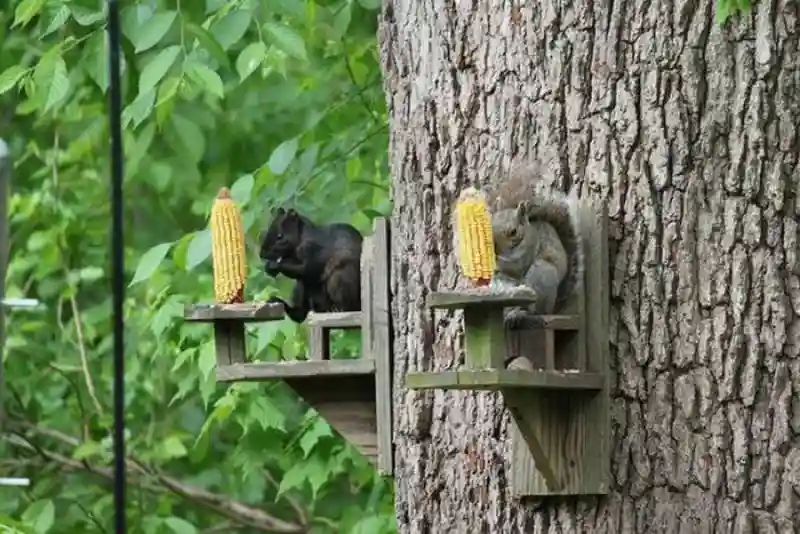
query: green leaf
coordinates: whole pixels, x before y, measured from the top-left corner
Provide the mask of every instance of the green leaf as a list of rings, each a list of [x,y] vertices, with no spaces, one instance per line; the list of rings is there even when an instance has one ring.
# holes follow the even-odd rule
[[[346,33],[351,23],[352,11],[350,2],[346,2],[334,17],[333,22],[334,38],[339,39]]]
[[[164,520],[164,524],[168,526],[172,530],[174,534],[195,534],[198,532],[196,527],[190,523],[183,519],[176,517],[169,517]]]
[[[323,437],[328,436],[332,436],[332,432],[330,426],[321,417],[317,416],[314,421],[314,423],[300,438],[299,443],[304,452],[304,457],[307,458],[319,440]]]
[[[187,33],[195,37],[199,45],[205,50],[221,65],[225,67],[229,67],[229,60],[226,53],[211,33],[210,33],[201,27],[191,23],[186,25],[186,29]]]
[[[98,30],[90,37],[85,46],[82,66],[92,80],[96,83],[103,93],[107,91],[109,83],[108,51],[106,33],[102,30]]]
[[[17,6],[15,10],[14,22],[11,27],[13,28],[19,25],[24,26],[39,14],[45,4],[45,0],[22,0]]]
[[[166,120],[171,117],[171,113],[174,106],[174,99],[180,86],[181,78],[174,76],[168,76],[159,87],[156,102],[156,118],[159,125],[163,125]]]
[[[102,444],[95,441],[90,440],[84,442],[75,449],[72,454],[73,459],[79,460],[86,459],[96,456],[102,456],[102,454],[105,450]]]
[[[165,332],[175,319],[181,317],[183,312],[183,307],[176,299],[172,298],[162,305],[153,317],[151,324],[151,330],[156,337],[161,336],[162,333]]]
[[[144,52],[157,45],[166,35],[176,19],[177,13],[173,11],[163,11],[156,13],[148,20],[138,27],[133,41],[136,53]]]
[[[129,285],[129,287],[144,280],[149,279],[161,264],[173,243],[163,243],[153,247],[143,254],[138,264],[133,278]]]
[[[28,526],[21,523],[4,514],[0,513],[0,526],[6,527],[13,530],[5,530],[0,529],[0,533],[5,534],[36,534],[36,532]]]
[[[215,368],[216,362],[215,348],[213,343],[206,343],[200,348],[198,362],[198,367],[203,377],[206,381]]]
[[[210,229],[205,229],[195,233],[188,247],[186,257],[186,271],[191,270],[205,261],[210,257],[212,250],[212,245]]]
[[[36,86],[36,94],[38,102],[43,105],[42,112],[46,112],[55,107],[62,102],[68,93],[70,88],[70,83],[67,74],[66,64],[59,54],[60,50],[56,46],[42,56],[34,71],[33,75]]]
[[[377,532],[383,532],[386,522],[382,516],[368,516],[359,520],[347,534],[373,534]]]
[[[381,0],[358,0],[359,4],[366,9],[371,10],[376,10],[380,8],[381,4]]]
[[[231,198],[241,207],[245,206],[249,201],[255,181],[252,174],[246,174],[242,176],[232,185],[230,190]]]
[[[265,44],[259,40],[246,46],[239,55],[236,61],[236,68],[242,82],[259,67],[263,62],[266,56],[267,48]]]
[[[289,55],[304,61],[308,60],[305,44],[301,36],[288,26],[272,22],[268,22],[263,25],[263,30],[269,34],[274,44],[279,48]]]
[[[46,36],[62,28],[69,19],[71,15],[70,9],[66,5],[62,5],[55,13],[50,23],[41,36],[42,37]]]
[[[127,127],[130,122],[133,121],[134,127],[138,127],[145,119],[149,117],[155,103],[156,95],[155,88],[144,93],[140,93],[133,102],[124,109],[122,117],[123,127]]]
[[[281,411],[269,401],[267,397],[255,397],[252,401],[250,405],[249,415],[255,420],[259,422],[263,430],[275,429],[284,430],[285,417]]]
[[[12,65],[0,74],[0,95],[4,94],[16,86],[16,85],[28,71],[28,70],[18,65]]]
[[[154,12],[152,7],[146,3],[138,3],[129,6],[122,10],[121,17],[121,28],[124,36],[133,43],[141,27],[153,16]]]
[[[70,81],[68,77],[66,64],[60,56],[55,59],[52,76],[45,104],[43,111],[46,112],[56,107],[68,94],[70,87]]]
[[[141,94],[155,88],[158,83],[163,79],[181,52],[181,45],[172,45],[160,51],[158,55],[145,66],[141,73],[139,81],[139,93]]]
[[[733,0],[717,0],[716,7],[716,21],[719,26],[724,25],[731,13]]]
[[[174,115],[171,119],[171,123],[174,128],[181,143],[194,163],[199,162],[205,151],[205,140],[202,130],[195,123],[180,115]]]
[[[43,534],[49,531],[55,523],[55,507],[52,500],[46,499],[33,502],[23,513],[21,517],[22,521],[28,525],[39,534]]]
[[[170,436],[161,442],[161,446],[162,456],[167,459],[172,459],[184,457],[188,454],[188,450],[177,436]]]
[[[231,11],[211,26],[210,31],[223,50],[226,50],[243,38],[252,20],[252,13],[248,10],[241,9]]]
[[[219,98],[224,98],[224,93],[223,82],[218,74],[207,66],[196,61],[188,62],[187,73],[191,79],[203,87],[204,90]]]
[[[85,27],[90,26],[98,22],[103,21],[106,17],[105,2],[100,5],[104,7],[99,10],[91,10],[73,3],[70,4],[70,9],[73,19],[80,25]],[[101,27],[100,32],[104,31]]]
[[[274,174],[279,175],[283,174],[295,158],[296,153],[298,149],[298,138],[293,138],[280,144],[271,154],[268,163],[268,167]]]
[[[297,488],[301,488],[306,480],[306,464],[302,462],[298,462],[293,465],[284,475],[279,486],[276,496],[276,500],[280,498],[283,494],[291,489]]]
[[[330,471],[328,470],[326,465],[321,462],[316,458],[310,461],[307,467],[307,479],[312,489],[312,494],[315,500],[316,500],[319,491],[328,481],[330,477]]]

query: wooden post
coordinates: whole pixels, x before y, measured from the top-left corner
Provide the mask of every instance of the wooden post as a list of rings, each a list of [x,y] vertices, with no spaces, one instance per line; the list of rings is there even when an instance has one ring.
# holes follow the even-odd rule
[[[393,399],[392,368],[392,331],[389,282],[390,254],[389,226],[385,219],[379,218],[374,221],[373,234],[363,254],[362,271],[362,357],[374,359],[376,368],[375,381],[375,400],[378,458],[377,467],[381,473],[389,475],[393,473],[392,405]]]

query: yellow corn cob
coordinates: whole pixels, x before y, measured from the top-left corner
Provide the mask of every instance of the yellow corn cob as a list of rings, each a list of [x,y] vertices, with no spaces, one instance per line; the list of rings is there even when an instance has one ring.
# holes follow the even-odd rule
[[[490,215],[484,195],[474,188],[466,188],[460,195],[455,208],[455,230],[457,241],[458,258],[463,274],[478,285],[487,285],[491,279],[495,268],[495,254]]]
[[[238,207],[231,198],[228,188],[222,187],[212,207],[210,223],[212,240],[212,254],[215,298],[218,303],[227,303],[244,302],[244,287],[246,272],[244,238],[242,219]]]

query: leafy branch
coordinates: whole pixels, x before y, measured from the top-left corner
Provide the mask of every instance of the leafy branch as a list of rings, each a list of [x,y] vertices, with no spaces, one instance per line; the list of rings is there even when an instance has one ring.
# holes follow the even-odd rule
[[[281,534],[300,534],[309,531],[300,518],[295,522],[285,521],[264,511],[232,498],[205,490],[178,480],[158,469],[129,456],[126,460],[127,472],[133,483],[150,492],[157,493],[168,491],[206,509],[225,517],[239,526],[252,528],[262,532]],[[109,481],[113,480],[113,472],[110,468],[92,464],[85,460],[76,460],[71,457],[82,444],[80,440],[56,430],[37,426],[32,423],[12,421],[9,426],[12,433],[7,439],[12,446],[38,456],[44,461],[56,464],[62,469],[70,471],[83,471],[103,478]],[[70,455],[66,455],[44,445],[28,435],[51,439],[71,449]]]

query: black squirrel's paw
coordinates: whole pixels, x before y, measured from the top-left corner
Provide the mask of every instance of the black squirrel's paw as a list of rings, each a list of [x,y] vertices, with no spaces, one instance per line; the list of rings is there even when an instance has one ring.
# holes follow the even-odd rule
[[[520,307],[515,307],[504,310],[504,323],[507,328],[519,328],[525,323],[528,316],[527,311]]]
[[[286,302],[282,299],[279,297],[273,296],[266,300],[267,305],[268,304],[280,304],[284,306],[285,307],[287,306]]]
[[[264,270],[267,275],[276,277],[279,273],[280,260],[266,260],[264,266]]]

